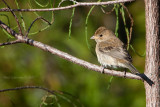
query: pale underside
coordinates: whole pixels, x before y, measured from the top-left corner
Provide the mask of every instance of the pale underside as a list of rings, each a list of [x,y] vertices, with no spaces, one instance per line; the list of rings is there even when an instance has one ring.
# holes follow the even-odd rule
[[[106,54],[100,53],[102,54],[97,54],[98,60],[100,64],[104,67],[114,67],[112,68],[122,67],[126,68],[126,66],[122,63],[118,61],[114,58]]]

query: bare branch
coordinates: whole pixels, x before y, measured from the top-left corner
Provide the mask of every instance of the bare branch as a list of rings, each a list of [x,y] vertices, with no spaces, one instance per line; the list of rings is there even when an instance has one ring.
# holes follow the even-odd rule
[[[27,37],[28,35],[28,34],[31,28],[35,22],[36,21],[39,19],[40,19],[46,22],[50,25],[52,24],[44,18],[43,17],[39,17],[35,19],[32,23],[28,29],[28,30],[26,34]]]
[[[68,6],[61,7],[55,8],[40,9],[10,9],[12,10],[5,8],[0,9],[0,12],[4,11],[7,12],[13,11],[18,12],[16,11],[27,12],[31,12],[38,11],[36,12],[41,11],[54,11],[63,10],[70,9],[75,7],[84,6],[93,6],[93,5],[97,6],[106,5],[115,4],[129,2],[136,1],[134,0],[117,0],[119,1],[114,1],[100,2],[76,2],[76,4]]]
[[[94,64],[92,64],[88,62],[75,57],[59,50],[50,46],[49,46],[37,41],[29,40],[28,44],[32,45],[33,46],[37,47],[45,51],[47,51],[53,54],[57,55],[62,58],[74,63],[82,66],[91,70],[97,71],[98,72],[102,72],[103,68],[103,67],[98,66]],[[141,79],[141,78],[135,75],[130,73],[126,73],[126,74],[125,76],[125,72],[123,72],[112,70],[105,69],[104,72],[106,74],[117,76],[121,77],[125,77],[135,79]]]
[[[14,88],[4,89],[0,90],[0,92],[12,91],[26,89],[40,89],[48,92],[52,94],[55,94],[56,91],[50,90],[47,88],[46,88],[39,86],[21,86],[23,87],[18,87]],[[58,92],[58,91],[57,90],[57,92]]]
[[[17,40],[8,42],[2,43],[0,43],[0,46],[10,45],[14,44],[21,43],[21,41]]]
[[[19,40],[20,40],[21,43],[26,43],[32,46],[34,46],[43,50],[46,51],[51,52],[49,53],[54,54],[62,58],[74,63],[84,67],[91,70],[96,71],[101,73],[103,69],[104,68],[96,65],[83,60],[75,57],[67,53],[61,51],[48,45],[44,44],[40,42],[36,41],[33,40],[23,36],[17,33],[10,28],[2,22],[0,20],[0,26],[6,30],[7,32],[11,34]],[[107,74],[120,77],[124,77],[132,79],[142,80],[142,78],[138,76],[128,72],[127,73],[119,71],[112,70],[106,69],[104,69],[104,73]]]
[[[80,100],[76,98],[78,97],[76,97],[71,94],[67,92],[54,90],[50,90],[50,89],[39,86],[23,86],[19,87],[5,89],[0,89],[0,94],[2,92],[15,91],[21,90],[32,89],[37,89],[45,91],[53,95],[57,95],[55,96],[60,95],[62,96],[66,95],[67,95],[77,100],[76,102],[78,102],[82,105],[80,101],[78,101]],[[60,97],[62,98],[64,97]],[[64,99],[66,99],[65,97]]]
[[[17,33],[8,26],[5,24],[0,20],[0,27],[2,27],[4,29],[10,34],[16,38],[18,38],[18,35],[22,35]]]
[[[18,27],[20,35],[21,33],[22,35],[22,32],[20,24],[18,19],[14,12],[12,10],[7,3],[3,0],[2,0],[4,3],[8,8],[16,20]]]

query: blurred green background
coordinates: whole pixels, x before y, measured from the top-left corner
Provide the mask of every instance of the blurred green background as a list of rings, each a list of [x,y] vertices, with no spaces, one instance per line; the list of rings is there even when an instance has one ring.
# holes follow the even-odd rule
[[[109,76],[89,70],[80,66],[60,58],[57,56],[41,50],[35,47],[24,44],[16,44],[3,47],[0,47],[0,89],[4,89],[25,86],[40,86],[55,90],[63,91],[72,94],[70,95],[57,95],[52,97],[44,91],[36,89],[32,89],[13,91],[0,93],[0,107],[37,107],[41,105],[44,107],[71,107],[76,105],[78,107],[84,106],[85,107],[145,107],[145,92],[143,83],[141,81],[122,78]],[[89,39],[94,33],[97,28],[101,26],[105,26],[114,31],[116,26],[116,16],[114,11],[110,14],[104,14],[101,9],[101,6],[96,6],[89,17],[88,26],[88,42],[90,47],[87,46],[85,34],[85,21],[88,13],[91,7],[87,6],[85,7],[78,7],[75,9],[75,13],[73,17],[71,37],[70,39],[68,35],[69,31],[69,24],[71,19],[72,9],[57,11],[54,12],[54,23],[47,29],[34,35],[30,35],[29,38],[42,42],[81,59],[100,65],[97,60],[94,49],[95,47],[95,42]],[[134,23],[131,44],[138,53],[143,54],[145,51],[145,24],[144,1],[139,0],[131,3],[126,3],[126,5],[133,17]],[[144,67],[145,57],[139,57],[130,47],[129,51],[133,59],[133,64],[140,72],[144,72]],[[32,12],[24,12],[22,14],[27,28],[37,16]],[[122,19],[119,13],[119,19],[120,23],[119,28],[119,38],[125,43],[127,43],[125,30]],[[31,32],[37,31],[48,25],[39,19],[32,27]],[[0,14],[4,14],[9,17],[11,29],[16,27],[16,21],[10,12],[0,12]],[[29,8],[29,0],[17,0],[20,8]],[[6,42],[8,39],[7,35],[0,28],[0,43]],[[52,12],[38,12],[36,13],[50,21]],[[5,0],[11,8],[17,8],[14,0]],[[30,1],[32,5],[32,8],[42,8],[35,3],[35,1]],[[0,15],[0,20],[7,24],[8,23],[6,17]],[[109,5],[103,9],[109,12],[113,7],[113,5]],[[130,25],[130,20],[126,12],[125,14],[128,28]],[[72,4],[72,2],[66,1],[60,5],[64,6]],[[36,0],[45,6],[47,0]],[[43,103],[44,99],[47,94],[51,101],[45,100],[46,105]],[[61,0],[55,0],[55,6],[56,8]],[[0,1],[0,8],[6,7],[2,1]],[[82,2],[92,2],[89,0],[76,0]],[[20,20],[20,15],[16,11],[16,14]],[[49,9],[50,6],[44,7]],[[14,40],[13,38],[8,40]],[[57,99],[57,102],[54,100]],[[53,0],[51,0],[52,4]]]

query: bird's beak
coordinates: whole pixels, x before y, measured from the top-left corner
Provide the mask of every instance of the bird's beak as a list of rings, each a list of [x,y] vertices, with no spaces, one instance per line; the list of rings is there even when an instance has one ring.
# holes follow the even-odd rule
[[[89,39],[95,39],[95,36],[93,36]]]

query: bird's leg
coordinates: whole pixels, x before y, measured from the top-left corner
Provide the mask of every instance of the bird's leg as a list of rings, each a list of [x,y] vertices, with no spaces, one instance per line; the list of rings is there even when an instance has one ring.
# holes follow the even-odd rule
[[[124,72],[124,79],[126,76],[126,71],[127,69],[125,67]]]
[[[101,73],[104,74],[104,71],[105,67],[103,67],[103,69]]]
[[[105,67],[101,65],[101,67],[103,67],[102,71],[101,72],[103,75],[104,73],[104,71]]]

